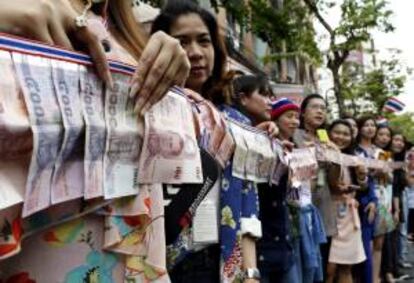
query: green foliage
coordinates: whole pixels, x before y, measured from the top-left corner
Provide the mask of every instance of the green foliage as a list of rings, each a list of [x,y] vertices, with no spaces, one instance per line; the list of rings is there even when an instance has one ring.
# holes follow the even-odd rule
[[[372,38],[371,31],[378,30],[385,32],[389,32],[395,30],[390,21],[390,17],[393,13],[387,7],[387,0],[342,0],[339,7],[341,12],[341,18],[337,26],[332,26],[327,20],[330,9],[336,5],[335,1],[321,0],[302,0],[325,29],[329,36],[330,42],[329,49],[327,53],[327,67],[331,70],[334,80],[334,89],[340,114],[346,110],[345,103],[345,97],[353,94],[356,90],[349,92],[349,88],[344,90],[342,83],[348,78],[341,78],[340,71],[348,56],[351,51],[358,49]],[[373,74],[375,80],[381,80],[377,75]]]
[[[409,141],[414,142],[414,114],[413,112],[409,112],[397,116],[392,114],[388,116],[390,123],[391,127],[395,130],[402,133]]]
[[[360,107],[366,105],[370,106],[370,110],[375,112],[373,113],[381,113],[383,107],[387,99],[391,97],[396,97],[402,93],[406,81],[407,75],[411,74],[411,69],[404,66],[398,57],[401,52],[398,50],[394,50],[387,60],[383,60],[379,61],[378,65],[364,74],[362,69],[354,68],[351,66],[344,66],[342,73],[341,80],[344,100],[347,102],[348,110],[352,110],[356,115],[367,111],[366,107]]]
[[[295,0],[283,0],[283,7],[279,7],[275,1],[261,0],[251,0],[247,1],[235,0],[210,0],[211,5],[216,9],[220,7],[225,8],[227,13],[231,15],[240,26],[242,30],[252,32],[268,43],[273,52],[280,53],[282,41],[286,42],[288,49],[285,55],[290,56],[291,52],[299,52],[311,59],[316,63],[321,63],[321,53],[315,41],[315,31],[308,10],[302,5],[301,1]],[[271,56],[267,58],[267,61],[272,61],[280,57],[286,57],[283,55],[276,55],[277,58]]]

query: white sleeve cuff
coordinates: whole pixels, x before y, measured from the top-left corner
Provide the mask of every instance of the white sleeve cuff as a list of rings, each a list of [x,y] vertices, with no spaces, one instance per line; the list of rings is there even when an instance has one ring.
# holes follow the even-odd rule
[[[248,218],[242,217],[241,220],[241,229],[242,235],[244,235],[248,234],[253,237],[256,238],[261,238],[262,236],[262,232],[261,221],[255,216],[253,216]]]

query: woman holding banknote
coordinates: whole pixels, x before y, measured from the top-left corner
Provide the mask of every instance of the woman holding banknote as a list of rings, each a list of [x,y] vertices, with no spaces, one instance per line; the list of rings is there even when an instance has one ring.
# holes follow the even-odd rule
[[[363,262],[366,258],[362,243],[360,219],[358,213],[358,203],[355,198],[356,191],[364,189],[366,185],[366,171],[364,167],[360,166],[355,169],[340,165],[331,165],[328,169],[328,180],[332,193],[332,204],[335,208],[337,221],[338,233],[332,237],[329,253],[327,272],[327,283],[333,283],[336,277],[338,282],[353,283],[351,268],[353,265]],[[345,154],[353,155],[354,151],[354,141],[352,127],[346,120],[335,120],[328,128],[330,140]]]
[[[311,200],[306,208],[300,208],[301,218],[308,219],[310,214],[314,220],[321,221],[321,230],[317,232],[318,236],[308,239],[313,241],[312,247],[317,255],[321,255],[310,264],[317,267],[312,271],[316,282],[322,281],[325,274],[328,257],[328,248],[326,236],[330,237],[337,233],[336,222],[335,215],[331,203],[331,196],[328,184],[327,185],[326,165],[319,163],[318,171],[316,176],[305,184],[301,184],[301,189],[309,189],[312,196]],[[324,132],[325,125],[327,117],[327,108],[325,100],[318,94],[309,94],[303,101],[301,105],[300,122],[299,128],[295,133],[293,139],[295,143],[299,148],[308,147],[324,147],[329,146],[336,149],[336,146],[331,144],[324,136],[318,135],[321,131]]]
[[[201,251],[188,256],[177,267],[172,270],[172,278],[174,282],[218,282],[218,275],[223,280],[230,282],[237,279],[247,282],[259,282],[259,273],[256,266],[255,239],[261,236],[260,223],[258,219],[257,194],[256,188],[252,182],[247,182],[232,176],[232,162],[226,164],[223,175],[220,196],[221,215],[220,238],[222,268],[219,273],[217,268],[208,269],[199,262],[209,261],[217,264],[221,261],[216,251],[215,245],[205,248]],[[231,107],[231,90],[229,82],[231,78],[226,71],[226,54],[222,40],[219,35],[216,19],[207,11],[188,1],[170,1],[153,23],[152,32],[161,30],[178,39],[186,52],[191,64],[190,74],[185,84],[186,87],[201,94],[203,98],[193,93],[192,98],[196,101],[208,100],[217,105],[221,105],[224,113],[239,122],[251,125],[251,120],[245,115]]]
[[[373,253],[372,244],[374,237],[374,225],[376,214],[376,210],[378,199],[375,193],[374,172],[371,170],[368,175],[367,180],[367,185],[366,190],[358,191],[356,197],[359,203],[359,212],[361,221],[362,239],[366,256],[366,260],[358,266],[358,276],[362,282],[375,283],[374,279],[379,273],[379,264],[378,257],[377,255],[373,261]],[[376,147],[373,143],[377,128],[374,118],[370,116],[365,116],[358,119],[358,128],[357,145],[355,151],[357,156],[374,159]]]
[[[394,251],[392,243],[392,237],[393,231],[398,223],[398,217],[394,218],[393,215],[393,209],[395,209],[399,212],[399,199],[393,192],[393,187],[392,185],[394,176],[392,171],[388,172],[378,172],[375,179],[376,183],[376,193],[378,198],[377,215],[374,236],[375,234],[374,245],[374,253],[381,248],[382,257],[381,264],[381,272],[386,282],[392,282],[395,280],[394,275],[394,264],[393,259]],[[374,142],[377,147],[376,155],[377,159],[385,161],[392,161],[392,152],[388,149],[390,149],[393,134],[391,129],[386,125],[379,125],[377,131]]]
[[[138,196],[123,198],[103,207],[97,214],[93,213],[109,202],[100,200],[85,202],[78,200],[62,203],[39,212],[21,221],[19,217],[9,219],[9,208],[1,212],[2,220],[2,231],[6,232],[0,243],[0,257],[4,259],[17,252],[20,248],[22,232],[33,232],[22,245],[22,252],[2,262],[0,275],[1,281],[10,282],[32,281],[41,282],[119,282],[129,280],[169,282],[165,264],[165,247],[162,199],[161,190],[143,187]],[[93,1],[69,1],[61,0],[29,1],[20,0],[4,3],[0,9],[1,16],[0,25],[1,31],[72,49],[89,51],[95,62],[98,72],[109,87],[113,84],[105,58],[141,66],[131,81],[131,96],[136,98],[136,110],[143,112],[163,96],[170,86],[181,83],[186,78],[189,68],[188,60],[178,41],[161,32],[153,35],[148,41],[137,25],[132,13],[130,1],[124,0]],[[60,268],[51,268],[58,263]],[[20,206],[10,207],[19,210]]]
[[[122,45],[134,60],[134,64],[138,63],[140,67],[132,80],[131,94],[137,97],[137,111],[145,110],[161,98],[170,86],[182,84],[187,76],[190,66],[187,58],[179,43],[174,39],[162,32],[155,34],[148,38],[137,24],[131,11],[130,1],[91,0],[87,1],[73,0],[48,0],[40,1],[18,0],[16,1],[3,3],[0,9],[0,32],[8,33],[59,46],[72,50],[84,51],[90,54],[95,64],[96,69],[101,78],[110,85],[112,80],[107,61],[108,53]],[[83,24],[82,13],[88,10],[92,10],[102,16],[101,20],[104,25],[93,22]],[[111,40],[107,41],[108,31],[111,36]],[[88,15],[92,17],[93,11],[88,11]],[[90,9],[85,9],[93,2]],[[102,29],[107,24],[107,31]],[[111,21],[105,21],[110,17]],[[88,3],[85,7],[84,3]]]
[[[289,173],[287,167],[282,161],[283,157],[278,160],[277,176],[272,187],[268,184],[259,184],[259,189],[260,219],[262,223],[263,237],[257,242],[258,265],[262,275],[262,282],[266,283],[275,282],[289,283],[290,282],[310,282],[313,278],[306,277],[308,273],[306,268],[302,268],[302,260],[299,237],[300,225],[300,220],[296,212],[297,206],[291,203],[288,195],[289,179]],[[299,125],[299,106],[287,98],[282,97],[272,102],[271,119],[277,124],[279,131],[278,140],[278,144],[283,146],[285,152],[281,153],[282,155],[291,151],[294,146],[292,138]],[[290,214],[290,205],[294,206]]]

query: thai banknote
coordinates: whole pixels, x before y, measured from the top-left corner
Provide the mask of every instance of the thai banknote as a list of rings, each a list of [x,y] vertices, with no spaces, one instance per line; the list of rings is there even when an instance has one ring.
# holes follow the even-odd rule
[[[0,183],[0,210],[1,210],[19,203],[23,202],[26,182],[33,142],[30,127],[28,115],[23,96],[15,75],[12,58],[10,53],[6,51],[0,51],[0,87]]]
[[[80,66],[81,107],[85,123],[84,160],[84,198],[89,199],[103,196],[103,183],[104,177],[103,166],[103,162],[105,150],[106,136],[106,127],[104,115],[104,92],[103,85],[95,73],[90,69]]]
[[[105,105],[105,118],[107,130],[106,148],[104,158],[104,194],[106,199],[137,194],[139,189],[138,180],[138,171],[139,159],[142,142],[142,129],[141,132],[138,122],[138,116],[134,111],[134,99],[128,96],[130,76],[120,74],[113,74],[114,80],[114,88],[106,90]]]
[[[225,121],[225,120],[221,113],[209,102],[204,100],[197,105],[200,114],[201,126],[201,133],[200,146],[204,148],[209,151],[209,153],[213,155],[222,168],[224,168],[233,153],[235,147],[235,143]]]
[[[200,154],[195,135],[193,118],[189,101],[183,96],[170,91],[167,95],[158,103],[151,108],[145,115],[145,134],[142,152],[140,160],[139,181],[143,183],[157,183],[157,182],[174,184],[179,183],[201,183],[203,179],[201,164]]]
[[[244,136],[248,149],[248,153],[246,159],[246,179],[257,183],[264,182],[268,182],[270,178],[270,174],[272,165],[276,157],[273,153],[272,147],[270,139],[267,134],[257,131],[253,128],[249,129],[245,128],[244,131]]]
[[[211,155],[215,156],[218,151],[223,138],[225,134],[225,126],[220,118],[215,112],[219,112],[209,103],[204,101],[200,103],[199,102],[198,107],[200,115],[200,122],[201,133],[200,146],[208,150]]]
[[[228,163],[235,149],[235,142],[229,130],[227,128],[218,150],[215,156],[216,159],[222,168],[224,168]]]
[[[62,144],[55,164],[55,168],[53,176],[51,198],[53,204],[83,197],[84,193],[84,134],[83,136],[84,125],[81,107],[80,92],[80,80],[79,65],[61,61],[52,61],[53,79],[55,90],[59,105],[64,127],[64,132]]]
[[[246,179],[246,164],[248,149],[243,132],[244,130],[242,126],[238,123],[230,120],[228,122],[231,133],[235,142],[235,149],[233,157],[232,171],[232,175],[242,179]]]
[[[54,89],[52,77],[51,60],[46,58],[13,53],[13,59],[15,67],[24,96],[29,115],[31,127],[33,134],[33,151],[27,180],[24,205],[22,215],[25,217],[48,207],[50,202],[52,177],[55,163],[62,142],[63,128],[62,119]]]
[[[288,162],[292,175],[294,175],[296,180],[303,181],[307,181],[315,177],[317,172],[317,166],[318,164],[316,158],[315,148],[298,148],[300,149],[295,149],[290,153],[288,153],[286,158]]]

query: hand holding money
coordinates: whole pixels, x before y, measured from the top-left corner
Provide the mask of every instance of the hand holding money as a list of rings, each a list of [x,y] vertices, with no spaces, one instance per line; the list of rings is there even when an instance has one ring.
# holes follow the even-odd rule
[[[195,137],[193,118],[190,104],[188,100],[183,96],[170,91],[160,102],[152,107],[145,115],[145,133],[143,146],[139,164],[139,169],[138,178],[141,183],[151,183],[155,182],[170,183],[174,184],[179,183],[198,183],[202,182],[202,174],[200,154],[198,146]]]
[[[71,6],[69,1],[45,0],[41,1],[21,0],[16,0],[12,1],[6,1],[1,5],[0,12],[0,23],[1,31],[4,32],[40,41],[44,43],[58,45],[73,51],[75,45],[85,47],[95,63],[99,76],[110,85],[112,81],[104,49],[101,43],[88,27],[84,27],[80,28],[75,25],[75,18],[79,15]]]
[[[265,121],[256,126],[259,129],[264,131],[268,134],[270,138],[275,138],[278,136],[279,132],[279,130],[276,124],[272,121]]]

